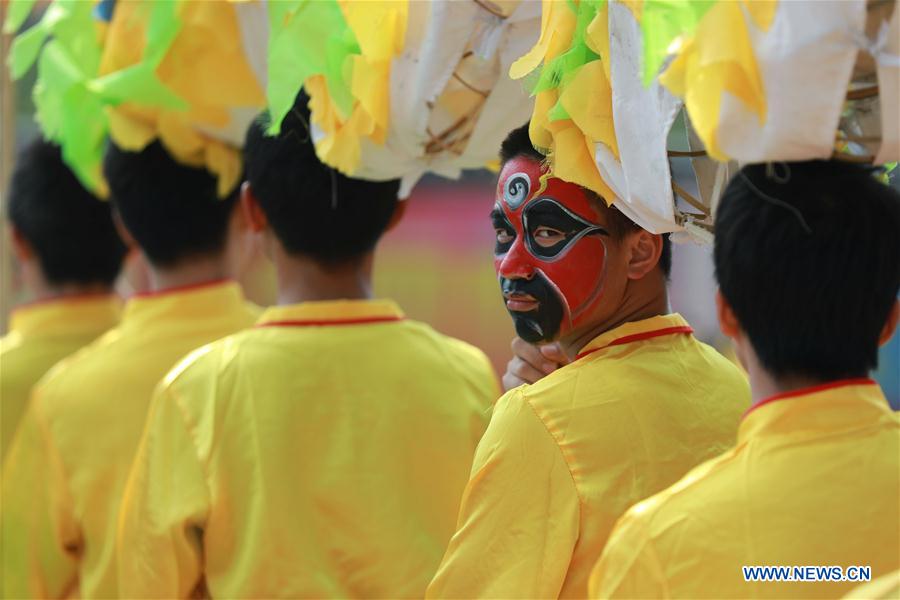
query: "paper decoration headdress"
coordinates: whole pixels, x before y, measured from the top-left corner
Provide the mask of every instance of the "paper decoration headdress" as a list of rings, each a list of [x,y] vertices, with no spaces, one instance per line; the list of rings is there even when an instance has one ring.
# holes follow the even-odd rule
[[[402,178],[401,196],[407,195],[415,182],[427,171],[454,178],[464,168],[479,168],[496,159],[500,143],[508,132],[527,120],[532,103],[520,85],[504,76],[512,62],[538,37],[539,5],[534,2],[475,0],[434,0],[430,2],[391,0],[365,2],[288,0],[268,3],[271,27],[267,95],[275,129],[303,85],[311,98],[313,134],[319,158],[348,176],[378,180]]]
[[[103,145],[108,134],[117,145],[136,151],[157,138],[176,159],[191,166],[204,167],[217,175],[221,196],[237,185],[241,172],[240,147],[247,124],[264,105],[265,65],[251,60],[262,53],[253,46],[266,47],[266,10],[260,3],[235,3],[222,1],[148,0],[111,1],[53,0],[38,23],[15,38],[9,60],[13,78],[21,77],[37,59],[38,73],[34,94],[38,121],[45,136],[61,145],[65,160],[86,186],[105,196],[106,190],[101,171]],[[4,30],[15,32],[27,18],[31,2],[13,3]]]
[[[547,154],[555,175],[596,191],[643,227],[655,232],[688,230],[708,240],[713,205],[727,178],[729,161],[760,162],[828,158],[835,154],[853,160],[884,163],[898,158],[898,83],[900,34],[895,0],[852,0],[825,3],[808,0],[584,0],[569,2],[544,1],[540,41],[510,68],[511,78],[534,77],[535,105],[530,128],[533,144]],[[693,214],[676,209],[669,162],[672,155],[692,157],[701,198],[675,186],[678,195],[701,212]],[[675,153],[667,150],[671,131],[684,105],[689,147]]]

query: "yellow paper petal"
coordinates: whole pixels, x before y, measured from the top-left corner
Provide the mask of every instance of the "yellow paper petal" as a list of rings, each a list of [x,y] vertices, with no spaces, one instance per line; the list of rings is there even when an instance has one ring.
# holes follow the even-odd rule
[[[660,82],[674,94],[683,97],[692,122],[711,157],[721,161],[728,159],[717,144],[722,94],[726,91],[738,98],[756,113],[761,123],[765,123],[767,112],[765,91],[747,27],[747,23],[739,3],[731,2],[719,2],[710,9],[698,26],[695,36],[686,42],[670,66],[660,77]]]
[[[551,108],[555,105],[559,98],[558,93],[555,89],[551,89],[538,93],[535,97],[535,104],[529,127],[529,135],[534,147],[541,151],[545,151],[550,149],[553,143],[553,139],[549,127],[548,115]]]
[[[592,61],[579,69],[572,81],[568,84],[560,97],[560,101],[574,123],[591,140],[605,144],[618,159],[619,153],[613,120],[612,99],[612,91],[603,66],[604,61]]]
[[[518,79],[525,76],[539,66],[541,62],[551,59],[567,48],[571,40],[576,24],[576,14],[565,3],[554,0],[543,0],[542,7],[542,24],[541,35],[537,43],[531,50],[511,64],[508,75],[513,79]]]
[[[552,157],[552,169],[554,176],[592,190],[601,195],[609,206],[615,199],[615,195],[600,175],[594,159],[594,146],[571,121],[556,121],[554,125],[555,133],[554,137],[555,145]]]
[[[622,4],[629,9],[632,13],[636,21],[640,24],[644,4],[644,0],[617,0]]]
[[[555,21],[556,15],[554,9],[554,0],[542,0],[541,21],[541,31],[540,36],[536,44],[525,54],[512,63],[509,70],[509,76],[513,79],[519,79],[534,70],[541,63],[545,56],[550,42],[550,27],[556,25]]]
[[[600,62],[602,62],[607,81],[611,81],[611,70],[609,31],[608,2],[606,2],[587,28],[585,40],[587,46],[600,57]]]
[[[390,63],[386,61],[371,63],[363,56],[355,56],[353,62],[353,73],[351,87],[352,94],[357,98],[361,106],[372,118],[379,127],[386,129],[389,121],[389,105],[388,88],[386,84],[389,80],[390,74]]]
[[[403,50],[408,16],[408,0],[375,0],[364,2],[339,0],[342,12],[359,45],[361,54],[349,56],[343,64],[343,76],[350,81],[350,92],[354,101],[349,114],[340,110],[333,100],[325,78],[319,74],[306,79],[304,88],[310,97],[310,107],[313,121],[324,135],[316,144],[317,154],[322,161],[352,177],[359,164],[361,153],[361,142],[364,137],[376,144],[384,144],[390,120],[390,68],[392,59]]]
[[[221,143],[213,142],[206,145],[205,163],[208,170],[217,175],[217,192],[220,197],[224,197],[239,185],[242,174],[242,158],[239,150]]]
[[[138,151],[142,149],[154,139],[156,134],[156,127],[146,122],[132,117],[118,108],[112,108],[107,110],[110,121],[110,135],[113,141],[120,147],[129,151]]]
[[[111,138],[129,150],[139,150],[158,137],[171,155],[180,162],[195,167],[204,166],[219,177],[218,186],[220,195],[232,190],[241,171],[240,154],[214,138],[200,132],[198,128],[225,128],[231,123],[231,108],[265,107],[264,92],[246,58],[237,13],[229,1],[183,2],[178,7],[183,27],[155,72],[163,83],[189,104],[188,111],[174,111],[125,103],[111,111]],[[140,62],[146,42],[147,2],[119,2],[107,35],[100,73],[106,74]]]
[[[373,61],[387,61],[403,50],[409,3],[405,0],[379,0],[355,1],[341,0],[340,5],[349,26],[355,35],[363,55]]]
[[[778,0],[742,0],[744,5],[757,27],[765,31],[769,29],[774,20],[778,4]]]
[[[194,167],[204,166],[203,153],[204,139],[190,124],[182,115],[167,113],[161,115],[158,122],[158,131],[159,139],[169,153],[181,163]]]

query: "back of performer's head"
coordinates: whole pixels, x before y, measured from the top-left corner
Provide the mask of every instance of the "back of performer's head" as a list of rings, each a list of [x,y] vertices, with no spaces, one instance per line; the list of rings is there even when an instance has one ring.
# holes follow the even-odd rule
[[[533,147],[529,133],[530,121],[509,133],[501,145],[500,153],[501,167],[514,158],[523,157],[538,162],[544,162],[547,158]],[[583,188],[586,193],[593,198],[596,204],[602,208],[604,213],[607,217],[607,224],[611,234],[615,240],[621,240],[627,233],[642,229],[616,208],[607,209],[607,204],[600,196],[590,190]],[[659,268],[666,277],[670,275],[672,259],[671,243],[667,234],[662,236],[662,251],[658,263]]]
[[[269,117],[264,112],[249,128],[244,149],[246,175],[249,185],[249,192],[261,208],[272,231],[287,254],[307,257],[323,264],[334,265],[352,263],[370,253],[388,226],[398,206],[399,180],[373,181],[349,178],[318,160],[310,132],[308,96],[301,90],[292,109],[282,123],[281,132],[274,136],[268,135]]]
[[[889,338],[896,324],[900,286],[900,194],[875,179],[869,169],[844,162],[813,161],[797,163],[746,166],[730,181],[717,210],[715,225],[715,268],[720,290],[720,320],[729,336],[745,335],[762,368],[775,378],[801,377],[824,381],[864,376],[877,366],[878,345]]]
[[[112,285],[121,268],[126,249],[115,229],[109,203],[99,199],[84,188],[63,161],[60,148],[52,143],[35,138],[21,153],[11,179],[7,208],[17,245],[36,258],[44,279],[51,285],[74,284],[99,284]]]
[[[217,196],[217,177],[203,167],[191,167],[178,162],[170,155],[159,141],[154,141],[142,150],[134,152],[125,150],[110,142],[104,161],[104,173],[109,184],[112,202],[125,228],[153,265],[159,268],[173,267],[185,260],[217,254],[224,251],[230,218],[238,196],[238,185],[224,199]]]

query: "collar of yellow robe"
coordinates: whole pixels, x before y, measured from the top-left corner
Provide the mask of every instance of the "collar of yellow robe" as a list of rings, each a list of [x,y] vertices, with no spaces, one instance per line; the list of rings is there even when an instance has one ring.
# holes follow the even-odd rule
[[[265,311],[258,322],[256,327],[294,327],[340,325],[358,325],[401,321],[406,317],[396,303],[390,300],[330,300],[309,302],[283,306],[271,307]]]
[[[868,425],[885,417],[895,418],[878,383],[868,377],[842,380],[772,396],[757,403],[746,412],[738,432],[738,446],[755,437],[791,434],[807,431],[812,435],[856,428]]]
[[[114,294],[101,294],[103,293],[66,296],[27,304],[14,310],[11,315],[10,330],[24,337],[37,336],[49,337],[54,336],[76,334],[86,331],[96,331],[100,323],[112,328],[119,319],[122,309],[122,300]]]
[[[221,311],[236,310],[247,302],[238,283],[229,279],[219,279],[197,284],[175,287],[155,292],[137,294],[129,298],[123,316],[123,324],[136,324],[168,318],[190,318],[194,315],[199,316],[209,315],[211,311]]]
[[[649,339],[662,336],[690,334],[694,331],[680,314],[672,313],[672,314],[656,316],[646,319],[627,323],[603,333],[584,346],[577,356],[576,360],[610,347]]]

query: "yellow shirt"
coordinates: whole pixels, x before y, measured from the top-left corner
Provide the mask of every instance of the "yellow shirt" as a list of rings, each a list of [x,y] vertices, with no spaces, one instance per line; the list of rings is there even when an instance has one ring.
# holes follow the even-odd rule
[[[112,293],[65,297],[22,306],[11,313],[10,332],[0,340],[0,458],[5,457],[33,386],[55,363],[91,342],[118,322],[121,311],[121,300]]]
[[[202,578],[213,598],[337,597],[421,597],[452,534],[458,507],[477,442],[487,425],[491,404],[500,393],[491,366],[482,351],[405,318],[393,301],[318,301],[268,309],[257,327],[200,349],[169,374],[153,403],[147,429],[125,495],[120,524],[120,580],[124,597],[186,597]]]
[[[2,471],[2,523],[2,563],[3,589],[5,597],[60,596],[79,591],[83,597],[116,596],[115,535],[121,493],[139,441],[153,389],[171,367],[193,349],[252,324],[258,311],[245,302],[236,282],[219,282],[133,298],[127,302],[120,325],[80,352],[56,366],[37,387]],[[157,485],[168,485],[164,478]]]
[[[598,336],[585,347],[577,360],[532,385],[515,388],[498,401],[490,424],[479,446],[462,503],[457,530],[428,593],[428,597],[483,598],[585,597],[589,575],[617,518],[633,503],[667,487],[696,465],[733,444],[741,411],[751,403],[747,382],[737,369],[716,351],[696,340],[681,316],[674,314],[628,323]]]
[[[592,597],[723,598],[837,598],[859,585],[860,581],[745,582],[742,566],[870,566],[873,580],[900,567],[900,419],[889,407],[879,387],[871,380],[852,380],[773,397],[755,406],[741,422],[736,448],[700,466],[674,486],[632,508],[620,521],[591,579]]]

